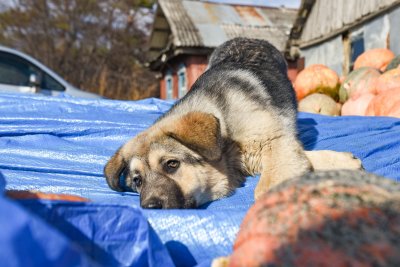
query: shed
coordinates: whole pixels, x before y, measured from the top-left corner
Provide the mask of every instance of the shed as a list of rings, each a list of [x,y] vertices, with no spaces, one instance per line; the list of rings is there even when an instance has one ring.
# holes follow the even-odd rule
[[[203,73],[207,66],[209,56],[215,47],[230,39],[237,37],[244,37],[264,39],[270,42],[283,52],[297,12],[295,9],[264,7],[227,4],[190,0],[159,0],[157,7],[149,48],[150,64],[151,69],[160,73],[160,96],[164,99],[175,99],[183,96],[199,76]],[[295,76],[299,67],[297,62],[289,62],[290,73],[291,78]]]
[[[350,71],[355,60],[360,54],[366,50],[376,48],[390,48],[395,54],[400,55],[400,0],[394,0],[303,0],[300,8],[288,42],[286,51],[288,56],[294,58],[301,56],[305,58],[305,66],[317,63],[326,65],[334,70],[340,75],[345,75]]]

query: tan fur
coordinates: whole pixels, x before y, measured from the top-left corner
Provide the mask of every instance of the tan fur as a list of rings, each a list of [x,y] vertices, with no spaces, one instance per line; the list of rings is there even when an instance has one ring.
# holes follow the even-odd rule
[[[221,153],[220,149],[221,145],[221,136],[219,122],[213,115],[200,112],[190,112],[181,117],[172,124],[172,127],[168,124],[165,130],[166,134],[171,136],[179,141],[186,146],[198,152],[210,160],[216,160],[221,157]]]

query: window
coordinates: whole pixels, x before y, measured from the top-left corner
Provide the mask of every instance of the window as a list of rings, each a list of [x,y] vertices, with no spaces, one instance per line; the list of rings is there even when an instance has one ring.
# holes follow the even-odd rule
[[[173,99],[173,78],[172,74],[170,70],[168,70],[165,76],[166,95],[166,99],[170,100]]]
[[[29,87],[34,85],[30,81],[31,75],[35,75],[36,80],[41,89],[47,90],[51,90],[64,91],[65,89],[63,85],[58,82],[52,77],[34,65],[30,62],[16,55],[11,54],[6,52],[0,52],[0,83],[17,86],[25,86]]]
[[[351,37],[351,41],[350,46],[351,50],[350,51],[350,67],[352,71],[353,67],[354,63],[358,56],[362,54],[365,50],[364,43],[364,39],[362,31],[361,33]]]
[[[41,86],[42,89],[60,91],[64,91],[65,89],[63,85],[62,85],[49,75],[45,73],[43,76],[43,78]]]
[[[0,83],[11,85],[20,86],[29,86],[29,80],[30,74],[32,74],[30,69],[28,63],[18,57],[8,53],[0,52]]]
[[[178,75],[178,97],[180,98],[184,96],[187,92],[187,85],[186,72],[186,68],[184,64],[181,64],[179,68]]]

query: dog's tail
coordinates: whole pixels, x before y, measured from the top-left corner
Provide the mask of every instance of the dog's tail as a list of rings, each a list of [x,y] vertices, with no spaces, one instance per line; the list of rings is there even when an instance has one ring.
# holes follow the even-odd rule
[[[214,51],[210,57],[208,69],[220,63],[236,63],[246,67],[254,67],[259,69],[261,67],[278,69],[282,73],[287,74],[287,64],[282,54],[271,44],[268,41],[259,39],[252,39],[239,37],[230,40],[224,43],[214,50]]]

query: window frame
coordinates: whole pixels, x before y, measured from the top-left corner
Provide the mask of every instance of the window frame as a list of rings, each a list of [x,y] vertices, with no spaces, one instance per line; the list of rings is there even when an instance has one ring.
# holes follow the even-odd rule
[[[173,88],[174,88],[173,83],[173,77],[172,72],[169,68],[166,72],[164,79],[165,83],[165,99],[170,100],[174,99],[173,92],[174,91]]]
[[[179,66],[179,69],[177,73],[178,81],[178,98],[180,98],[187,94],[187,74],[186,67],[182,62]]]

